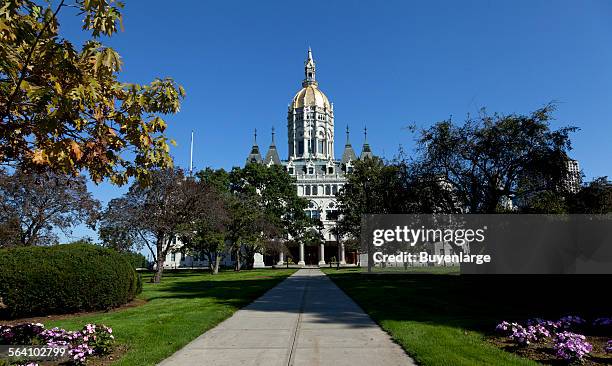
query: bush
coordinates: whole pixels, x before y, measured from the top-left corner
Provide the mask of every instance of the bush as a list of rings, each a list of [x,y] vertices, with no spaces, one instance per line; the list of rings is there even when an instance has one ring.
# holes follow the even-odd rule
[[[112,250],[86,244],[69,244],[50,247],[33,247],[4,249],[0,250],[0,297],[6,312],[11,317],[68,313],[80,311],[108,309],[124,304],[132,300],[141,288],[140,278],[128,260],[122,255]]]

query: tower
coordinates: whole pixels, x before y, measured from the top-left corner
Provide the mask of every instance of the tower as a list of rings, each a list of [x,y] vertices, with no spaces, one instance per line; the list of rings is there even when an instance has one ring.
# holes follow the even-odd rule
[[[316,79],[316,64],[312,55],[312,51],[309,47],[304,69],[304,78],[301,89],[296,93],[288,109],[288,150],[289,160],[308,160],[315,159],[334,160],[334,123],[333,106],[329,101],[327,97],[318,87],[318,83]]]

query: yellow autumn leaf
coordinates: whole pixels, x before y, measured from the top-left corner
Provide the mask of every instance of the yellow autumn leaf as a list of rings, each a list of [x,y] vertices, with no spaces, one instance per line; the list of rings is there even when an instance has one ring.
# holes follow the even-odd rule
[[[36,164],[43,165],[46,163],[46,155],[43,150],[37,150],[32,153],[32,162]]]
[[[72,152],[78,162],[81,159],[83,154],[81,149],[79,145],[76,141],[72,140],[70,143],[70,147]]]

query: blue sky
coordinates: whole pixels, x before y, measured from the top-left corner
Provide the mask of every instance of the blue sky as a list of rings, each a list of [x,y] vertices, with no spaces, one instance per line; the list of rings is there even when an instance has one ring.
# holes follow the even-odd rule
[[[377,155],[392,157],[400,144],[410,153],[414,137],[403,128],[412,123],[424,127],[451,116],[457,121],[485,106],[490,112],[527,113],[551,101],[559,102],[553,126],[575,125],[582,129],[573,136],[573,157],[579,160],[587,179],[612,174],[612,1],[387,1],[378,3],[361,1],[188,1],[180,2],[127,0],[124,12],[124,31],[102,42],[115,48],[122,56],[124,63],[123,81],[145,83],[156,77],[170,76],[185,87],[187,96],[179,114],[168,117],[168,135],[179,143],[172,151],[176,165],[188,166],[190,131],[195,130],[195,167],[202,168],[207,166],[228,168],[243,164],[252,143],[253,128],[258,128],[260,146],[267,151],[272,125],[277,129],[277,143],[282,157],[286,157],[286,107],[300,87],[307,48],[311,45],[317,65],[317,77],[320,87],[335,105],[336,127],[336,156],[344,144],[344,127],[351,125],[353,144],[359,146],[363,140],[362,129],[367,124],[369,142]],[[63,35],[78,44],[86,39],[74,10],[68,8],[61,17]],[[127,190],[106,184],[91,185],[95,197],[105,202]],[[74,236],[84,235],[88,231],[79,229]]]

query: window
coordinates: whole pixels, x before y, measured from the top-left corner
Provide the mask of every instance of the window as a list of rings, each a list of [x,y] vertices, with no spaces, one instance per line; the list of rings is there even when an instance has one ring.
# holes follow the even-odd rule
[[[326,219],[329,220],[337,220],[338,218],[338,211],[336,210],[327,210],[326,213]]]
[[[347,173],[352,173],[353,169],[353,168],[352,166],[348,166],[347,169]]]
[[[176,259],[176,254],[177,253],[173,252],[171,254],[171,260],[173,263]]]
[[[315,185],[314,185],[311,187],[312,191],[312,195],[318,195],[318,187]]]
[[[298,146],[298,155],[302,155],[304,152],[304,143],[303,141],[299,141]]]
[[[308,184],[306,187],[305,185],[305,193],[304,193],[306,196],[311,195],[311,188]]]
[[[329,168],[328,166],[328,174],[333,174],[334,172],[334,168],[330,166]]]
[[[293,167],[289,167],[288,169],[288,173],[291,175],[295,174],[294,173],[294,169]]]
[[[325,194],[327,195],[331,195],[331,187],[330,185],[326,185],[325,188]]]
[[[316,219],[320,219],[320,211],[316,210],[308,210],[307,209],[306,214],[309,218]]]
[[[335,195],[338,193],[338,187],[337,185],[333,185],[332,188],[332,194]]]
[[[318,143],[318,148],[317,153],[321,153],[320,154],[324,153],[323,142],[324,141],[319,140]]]
[[[312,175],[313,173],[314,175],[314,167],[308,167],[308,174]]]

